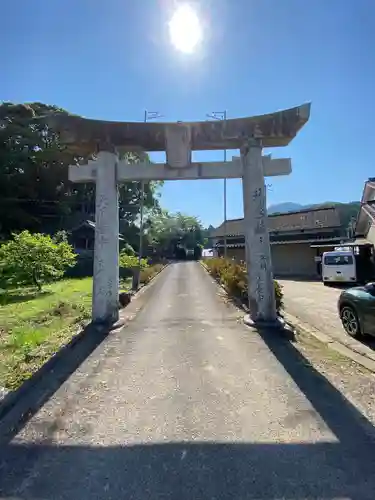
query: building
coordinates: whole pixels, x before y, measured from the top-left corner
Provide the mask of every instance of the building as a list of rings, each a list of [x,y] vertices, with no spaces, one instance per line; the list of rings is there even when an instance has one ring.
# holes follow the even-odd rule
[[[357,275],[361,281],[366,282],[375,280],[375,257],[374,253],[375,237],[375,178],[369,178],[364,187],[361,202],[361,206],[355,226],[355,240],[354,242],[357,246]]]
[[[95,222],[89,220],[85,220],[68,232],[68,241],[73,247],[75,252],[78,256],[75,266],[67,271],[67,275],[75,277],[89,276],[93,276],[94,249],[95,239]],[[122,247],[125,242],[123,237],[119,234],[119,246]]]
[[[70,230],[69,235],[69,242],[73,247],[75,252],[79,255],[88,256],[93,257],[95,238],[95,222],[88,220],[83,220],[80,224]],[[119,233],[119,244],[120,248],[123,246],[125,239]]]
[[[356,238],[363,238],[367,242],[375,246],[375,178],[370,178],[365,184],[361,201],[361,208],[356,222],[355,233]]]
[[[281,214],[273,214],[268,216],[268,224],[270,236],[273,271],[275,276],[284,277],[289,276],[309,278],[317,278],[320,274],[320,257],[322,253],[342,244],[348,239],[347,228],[341,224],[339,209],[335,206],[321,208],[309,209]],[[227,256],[239,260],[245,260],[244,219],[226,221]],[[213,245],[219,255],[223,255],[224,249],[224,224],[221,225],[211,233]]]

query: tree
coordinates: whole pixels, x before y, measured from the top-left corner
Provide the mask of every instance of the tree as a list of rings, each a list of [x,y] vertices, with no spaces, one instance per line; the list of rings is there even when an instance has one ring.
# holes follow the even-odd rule
[[[64,274],[67,268],[74,266],[76,257],[72,247],[63,239],[56,241],[48,235],[38,234],[32,234],[28,231],[24,231],[19,234],[15,234],[12,240],[0,246],[0,279],[2,286],[31,285],[37,287],[40,291],[43,284],[61,278]]]
[[[59,142],[59,136],[40,118],[52,113],[68,113],[60,108],[40,103],[19,104],[3,103],[0,107],[0,233],[6,238],[16,231],[29,230],[33,232],[44,232],[52,234],[61,229],[68,229],[85,219],[95,217],[95,184],[71,184],[68,179],[68,166],[88,159],[74,156]],[[120,219],[125,220],[128,228],[134,225],[138,217],[141,194],[141,182],[129,182],[119,186],[119,203]],[[146,210],[158,207],[158,190],[160,183],[145,183],[144,194],[144,205]],[[149,161],[147,153],[125,153],[129,162]]]
[[[195,217],[178,212],[174,214],[162,209],[160,212],[150,217],[148,225],[147,234],[150,244],[162,251],[172,252],[177,248],[181,248],[185,250],[189,248],[193,249],[198,245],[203,245],[205,236],[201,222]]]
[[[10,103],[3,103],[0,108],[0,208],[1,232],[9,235],[12,231],[27,228],[34,230],[41,229],[41,217],[48,221],[64,214],[66,207],[63,202],[66,192],[64,188],[68,183],[67,174],[67,166],[72,158],[65,154],[59,144],[57,136],[44,125],[33,121],[35,117],[51,112],[59,111],[59,108],[38,103],[22,105],[14,105]]]

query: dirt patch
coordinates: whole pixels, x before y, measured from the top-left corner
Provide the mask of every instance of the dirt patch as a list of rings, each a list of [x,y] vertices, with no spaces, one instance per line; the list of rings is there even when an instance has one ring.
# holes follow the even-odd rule
[[[294,345],[316,370],[323,374],[331,384],[335,387],[350,401],[375,425],[375,375],[371,372],[337,352],[308,334],[299,334]]]

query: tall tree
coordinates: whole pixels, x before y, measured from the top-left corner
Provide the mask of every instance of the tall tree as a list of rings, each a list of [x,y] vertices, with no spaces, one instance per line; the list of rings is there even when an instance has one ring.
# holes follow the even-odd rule
[[[68,165],[85,159],[71,156],[61,144],[58,135],[41,120],[35,119],[56,112],[67,113],[60,108],[39,103],[20,104],[4,103],[0,105],[0,234],[7,237],[11,232],[25,229],[36,232],[51,232],[74,225],[74,220],[94,217],[95,203],[95,186],[91,184],[71,184],[68,179]],[[125,227],[134,225],[138,216],[142,185],[138,182],[129,182],[119,186],[119,202],[120,218],[126,221]],[[144,188],[144,204],[146,209],[158,207],[157,189],[161,183],[147,183]],[[128,162],[148,161],[147,154],[128,153]]]
[[[196,247],[198,245],[203,245],[205,236],[203,227],[198,218],[177,212],[178,213],[170,213],[166,210],[161,210],[160,212],[150,217],[147,230],[147,234],[150,244],[158,248],[163,251],[169,251],[177,246],[187,249]]]

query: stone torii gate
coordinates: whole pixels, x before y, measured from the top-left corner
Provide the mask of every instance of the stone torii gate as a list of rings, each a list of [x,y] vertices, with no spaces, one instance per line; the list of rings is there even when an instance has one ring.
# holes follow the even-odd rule
[[[291,159],[275,159],[262,155],[262,148],[286,146],[308,120],[310,112],[310,103],[301,106],[261,116],[215,121],[166,123],[112,122],[55,114],[47,117],[47,124],[60,135],[60,139],[70,152],[82,157],[88,157],[94,154],[96,159],[88,161],[87,165],[74,165],[69,167],[69,179],[74,182],[96,183],[96,213],[92,321],[115,323],[118,319],[119,255],[118,233],[119,227],[118,194],[117,183],[133,181],[235,178],[242,178],[243,193],[247,270],[248,274],[250,317],[254,324],[263,324],[277,325],[277,319],[269,238],[267,223],[265,176],[288,175],[291,171]],[[166,151],[166,164],[129,164],[117,156],[121,151]],[[220,150],[224,149],[240,149],[240,157],[235,157],[229,162],[217,162],[197,163],[191,161],[191,150]]]

